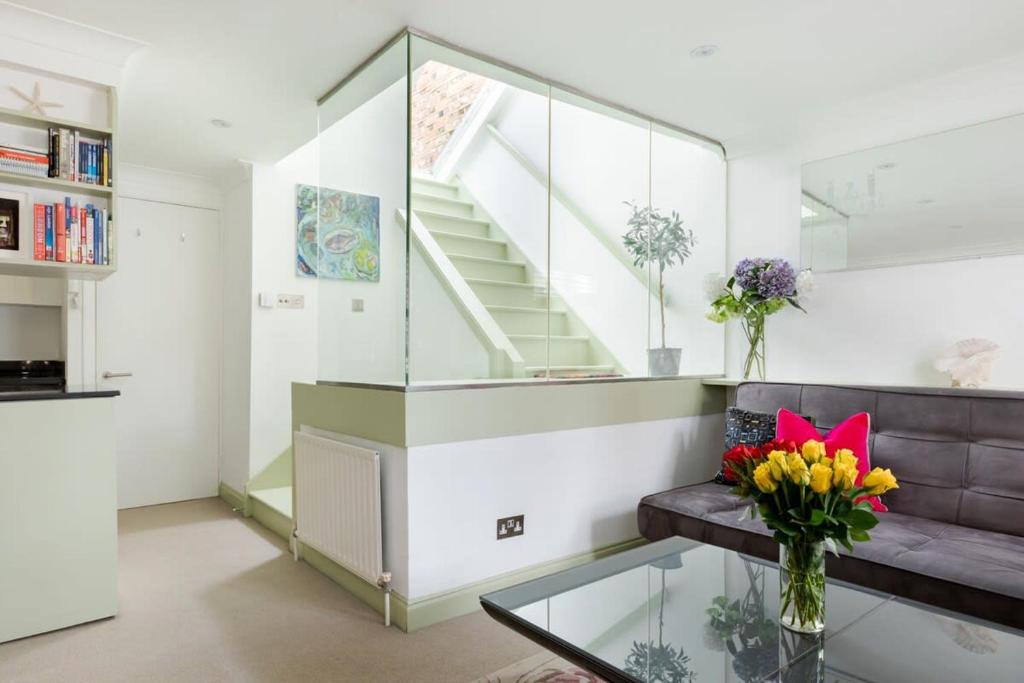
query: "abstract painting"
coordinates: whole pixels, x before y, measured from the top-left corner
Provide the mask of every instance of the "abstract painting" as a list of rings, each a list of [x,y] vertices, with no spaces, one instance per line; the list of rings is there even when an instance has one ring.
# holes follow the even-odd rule
[[[380,276],[380,201],[378,197],[307,185],[297,185],[296,272],[301,276],[354,281],[379,282]]]

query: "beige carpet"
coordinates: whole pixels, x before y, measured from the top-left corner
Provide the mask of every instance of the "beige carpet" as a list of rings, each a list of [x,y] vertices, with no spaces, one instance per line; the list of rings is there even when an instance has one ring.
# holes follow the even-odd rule
[[[593,674],[565,660],[544,651],[479,679],[473,683],[604,683],[604,681]]]
[[[294,564],[283,541],[253,522],[240,517],[218,498],[123,511],[120,515],[120,612],[119,617],[0,645],[0,680],[4,683],[61,683],[272,681],[315,681],[413,683],[466,683],[538,653],[540,649],[480,612],[408,634],[383,627],[378,615],[305,563]]]

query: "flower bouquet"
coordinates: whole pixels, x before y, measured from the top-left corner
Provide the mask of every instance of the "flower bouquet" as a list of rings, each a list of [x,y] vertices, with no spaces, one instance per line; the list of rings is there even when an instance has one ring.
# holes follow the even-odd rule
[[[824,559],[826,550],[838,554],[837,543],[852,552],[853,543],[870,540],[869,532],[878,522],[866,497],[881,495],[899,486],[890,469],[875,468],[865,475],[860,485],[856,484],[858,473],[857,457],[849,449],[839,449],[829,458],[822,441],[811,440],[801,443],[773,441],[760,447],[738,446],[727,453],[724,459],[731,478],[739,483],[732,491],[741,498],[751,498],[750,515],[760,515],[780,545],[780,623],[789,629],[806,633],[820,632],[824,627],[824,602],[825,590]]]
[[[752,370],[756,369],[759,379],[765,380],[765,318],[790,305],[805,312],[799,300],[808,295],[812,284],[810,271],[795,272],[792,266],[784,259],[746,258],[738,263],[732,277],[726,280],[720,275],[708,280],[706,284],[712,310],[706,316],[712,321],[722,323],[734,318],[740,318],[748,343],[748,351],[743,368],[743,379],[749,379]]]

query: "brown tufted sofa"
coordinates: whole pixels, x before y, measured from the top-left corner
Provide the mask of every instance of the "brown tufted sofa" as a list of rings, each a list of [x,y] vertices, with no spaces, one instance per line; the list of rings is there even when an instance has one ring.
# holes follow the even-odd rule
[[[867,411],[872,417],[870,444],[872,466],[890,467],[899,480],[900,488],[885,495],[890,512],[880,514],[870,542],[855,545],[855,553],[828,558],[828,575],[863,586],[1024,629],[1024,393],[950,389],[884,388],[764,383],[743,383],[737,388],[736,406],[771,413],[782,407],[813,417],[823,433],[854,412]],[[761,520],[740,519],[744,504],[725,486],[710,482],[649,495],[638,506],[639,531],[650,541],[679,535],[777,561],[778,548]]]

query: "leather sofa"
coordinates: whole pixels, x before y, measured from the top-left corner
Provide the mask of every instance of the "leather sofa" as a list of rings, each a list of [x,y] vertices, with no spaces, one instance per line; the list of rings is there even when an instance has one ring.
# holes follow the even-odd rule
[[[834,578],[1019,628],[1024,628],[1024,393],[977,390],[863,387],[766,383],[744,383],[737,387],[735,404],[744,409],[775,413],[781,407],[813,417],[823,433],[853,413],[867,411],[871,416],[870,452],[872,465],[891,468],[901,487],[885,495],[888,512],[880,514],[870,542],[855,544],[855,551],[828,558],[827,574]],[[678,535],[777,561],[779,549],[761,520],[741,519],[745,504],[724,485],[708,482],[646,496],[637,507],[640,533],[651,541]]]

